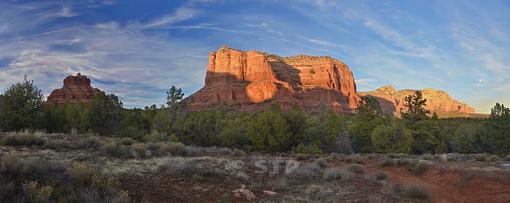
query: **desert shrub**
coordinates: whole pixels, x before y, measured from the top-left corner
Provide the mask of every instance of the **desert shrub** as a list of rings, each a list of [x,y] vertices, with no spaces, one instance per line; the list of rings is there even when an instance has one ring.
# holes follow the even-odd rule
[[[130,202],[128,194],[120,190],[120,183],[111,175],[105,175],[96,170],[78,162],[73,162],[69,168],[65,168],[60,164],[41,159],[21,159],[9,156],[0,158],[0,202],[114,202],[117,200],[125,202]]]
[[[376,179],[375,180],[379,181],[383,181],[388,179],[389,177],[388,173],[384,172],[378,172],[376,173],[372,176]]]
[[[133,152],[130,146],[126,145],[122,145],[117,143],[109,143],[105,145],[104,144],[102,151],[107,155],[118,158],[133,158]]]
[[[326,180],[336,180],[349,181],[353,179],[353,174],[349,171],[344,170],[339,168],[328,168],[324,170],[323,175],[323,179]]]
[[[15,146],[39,146],[43,145],[45,141],[40,135],[30,134],[9,134],[5,136],[0,140],[0,145]]]
[[[94,170],[84,164],[77,162],[73,162],[69,168],[69,172],[71,176],[73,179],[73,183],[77,186],[84,186],[89,185],[92,183],[92,179],[94,174]]]
[[[135,143],[135,139],[134,141],[133,139],[128,137],[123,137],[125,138],[120,138],[122,139],[118,140],[118,144],[123,145],[131,145]]]
[[[403,158],[399,159],[394,159],[393,162],[394,160],[394,165],[399,166],[397,167],[412,165],[416,164],[418,161],[418,160],[406,158]]]
[[[322,176],[322,172],[321,168],[317,163],[313,162],[314,163],[306,163],[301,165],[289,174],[286,174],[287,176],[292,178],[295,180],[311,180],[320,178]]]
[[[310,154],[315,155],[321,155],[323,154],[323,150],[316,144],[305,145],[302,143],[300,143],[300,144],[294,147],[293,147],[291,151],[294,153]]]
[[[488,157],[487,160],[489,162],[497,162],[501,160],[501,158],[497,155],[492,155]]]
[[[0,181],[0,201],[3,202],[15,201],[16,202],[21,202],[20,198],[15,196],[16,192],[16,187],[15,183],[11,181],[7,182]]]
[[[422,156],[421,154],[421,159],[428,160],[434,160],[435,158],[433,155],[429,154],[423,154]]]
[[[246,154],[243,150],[237,149],[233,149],[232,152],[233,156],[238,157],[242,157],[246,156]]]
[[[272,180],[269,182],[269,186],[274,190],[279,191],[285,191],[287,188],[289,184],[287,180],[287,178],[283,177],[279,178],[274,179],[276,180]]]
[[[352,164],[348,166],[348,169],[352,172],[356,174],[364,174],[365,172],[365,171],[362,165],[356,164]]]
[[[100,138],[99,138],[95,136],[89,136],[89,137],[79,140],[76,144],[77,147],[81,149],[88,149],[93,150],[98,149],[102,147],[103,143]]]
[[[166,143],[162,145],[160,149],[161,154],[170,154],[176,156],[186,156],[187,154],[187,149],[185,145],[181,143]]]
[[[333,191],[330,189],[323,186],[317,185],[311,185],[306,188],[305,193],[307,200],[313,202],[326,202],[331,201],[331,200],[334,196],[334,191]]]
[[[327,166],[327,161],[325,158],[321,158],[314,161],[322,168],[326,168]]]
[[[229,156],[233,153],[231,149],[222,147],[218,147],[212,146],[214,147],[207,147],[203,148],[204,152],[206,155],[223,156]]]
[[[380,164],[381,167],[386,167],[394,165],[394,161],[393,159],[385,158]]]
[[[431,198],[431,194],[429,190],[423,186],[422,185],[414,184],[410,184],[403,188],[401,195],[408,198],[417,199],[429,200]]]
[[[352,156],[351,162],[353,163],[360,164],[364,164],[363,158],[361,156],[357,155],[353,157]]]
[[[301,153],[296,153],[298,154],[294,154],[294,157],[295,159],[301,161],[306,160],[310,157],[308,155]]]
[[[486,161],[488,157],[487,156],[486,154],[474,154],[472,155],[474,159],[474,160],[479,161]]]
[[[146,150],[150,151],[154,153],[159,151],[162,146],[162,143],[149,143],[145,145]]]
[[[53,187],[49,186],[50,185],[44,186],[39,185],[37,181],[31,181],[23,184],[23,189],[28,202],[48,202],[50,199],[50,197],[53,192]]]
[[[409,164],[408,167],[409,171],[413,173],[415,175],[423,175],[430,167],[430,163],[428,163],[424,161],[418,161],[418,162],[413,164]]]
[[[145,148],[146,150],[145,144],[141,143],[138,143],[131,145],[131,149],[132,149],[137,158],[145,158],[146,156],[146,152]]]
[[[166,162],[160,166],[160,171],[168,174],[173,175],[188,177],[192,177],[197,175],[207,177],[224,177],[228,175],[223,169],[215,168],[202,164],[201,160],[195,159],[175,158],[164,161]]]
[[[49,139],[48,141],[47,139],[43,146],[46,149],[58,150],[71,149],[72,147],[68,141],[60,139]]]
[[[169,137],[164,133],[161,133],[156,131],[152,131],[151,133],[144,136],[144,141],[147,142],[151,142],[149,143],[156,142],[163,142],[168,141]]]

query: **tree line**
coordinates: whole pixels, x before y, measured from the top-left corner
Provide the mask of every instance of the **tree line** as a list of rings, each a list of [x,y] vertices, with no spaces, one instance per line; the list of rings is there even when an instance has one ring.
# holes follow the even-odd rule
[[[505,155],[510,153],[510,109],[498,103],[491,110],[491,116],[487,118],[457,118],[441,119],[425,109],[426,101],[419,91],[405,98],[406,109],[399,118],[383,112],[377,100],[369,96],[363,97],[354,115],[338,115],[330,111],[314,114],[305,113],[296,107],[283,112],[277,104],[265,111],[249,113],[223,110],[218,108],[192,112],[187,112],[184,107],[182,90],[173,86],[167,91],[167,104],[159,106],[154,105],[143,108],[124,109],[122,103],[116,95],[100,92],[87,104],[69,104],[61,105],[43,104],[43,95],[34,83],[26,77],[24,81],[13,85],[0,95],[0,130],[5,131],[42,130],[48,133],[96,134],[102,136],[129,137],[136,140],[149,142],[168,141],[176,141],[191,145],[204,146],[218,146],[272,153],[283,152],[319,154],[332,152],[343,153],[412,153],[416,154],[431,153],[491,153]]]

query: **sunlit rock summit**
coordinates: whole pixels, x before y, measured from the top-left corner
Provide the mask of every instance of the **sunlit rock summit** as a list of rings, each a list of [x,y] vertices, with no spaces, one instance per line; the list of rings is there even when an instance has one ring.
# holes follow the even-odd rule
[[[224,46],[216,52],[210,53],[204,87],[188,98],[188,109],[193,110],[199,110],[212,107],[220,107],[243,111],[254,111],[264,109],[276,103],[285,109],[295,106],[307,111],[316,112],[329,109],[339,113],[350,113],[357,107],[357,103],[360,99],[356,91],[356,85],[351,71],[345,63],[329,57],[321,57],[300,55],[292,57],[282,57],[256,51],[241,51]]]

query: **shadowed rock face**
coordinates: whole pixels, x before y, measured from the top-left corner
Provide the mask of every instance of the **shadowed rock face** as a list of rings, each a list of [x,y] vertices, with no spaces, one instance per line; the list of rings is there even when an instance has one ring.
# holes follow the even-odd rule
[[[224,46],[216,52],[212,52],[209,56],[209,62],[205,80],[205,86],[187,99],[189,110],[198,110],[219,106],[242,111],[254,111],[266,108],[273,103],[278,103],[282,108],[286,109],[296,106],[308,111],[318,111],[328,108],[340,113],[349,113],[356,108],[359,97],[356,92],[356,86],[351,71],[346,64],[329,57],[315,57],[309,56],[281,57],[255,51],[240,51]]]
[[[96,93],[100,92],[100,90],[91,86],[90,81],[87,77],[79,73],[75,76],[70,75],[65,78],[63,82],[64,84],[63,88],[53,90],[51,94],[48,97],[45,103],[50,104],[69,104],[84,103],[88,103],[92,100]]]
[[[437,114],[460,113],[467,114],[471,114],[475,113],[475,109],[471,107],[454,99],[448,95],[448,93],[444,91],[427,88],[427,89],[420,90],[424,98],[427,99],[426,105],[426,109],[432,112],[436,112]],[[401,112],[406,110],[404,103],[404,98],[409,95],[414,94],[416,90],[401,90],[397,91],[391,86],[386,86],[378,89],[374,91],[366,92],[359,92],[360,96],[364,96],[367,95],[375,97],[379,102],[381,106],[385,111],[389,113],[393,113],[398,116],[399,116]]]

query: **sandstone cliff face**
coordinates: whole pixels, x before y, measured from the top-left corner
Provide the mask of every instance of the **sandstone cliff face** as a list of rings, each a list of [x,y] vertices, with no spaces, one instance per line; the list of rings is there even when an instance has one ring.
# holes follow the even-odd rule
[[[100,92],[100,90],[91,86],[90,81],[87,77],[79,73],[75,76],[71,75],[65,78],[63,82],[64,84],[63,88],[53,90],[51,94],[48,97],[45,103],[50,104],[69,104],[84,103],[88,103],[92,100],[96,93]]]
[[[188,98],[188,110],[199,110],[219,106],[244,111],[253,111],[266,108],[273,103],[278,103],[283,108],[288,108],[296,106],[308,111],[318,111],[328,108],[340,113],[349,113],[356,107],[359,97],[356,92],[356,87],[352,73],[346,64],[328,57],[313,57],[309,56],[281,57],[256,51],[241,51],[222,46],[217,52],[212,52],[209,56],[209,62],[204,87]]]
[[[438,114],[459,113],[466,114],[471,114],[475,113],[475,109],[450,97],[447,92],[428,88],[426,89],[420,90],[423,96],[427,100],[426,105],[427,103],[426,109],[432,112],[436,112]],[[374,91],[368,92],[359,92],[360,96],[370,95],[376,98],[379,102],[381,106],[386,112],[393,113],[398,116],[403,111],[405,111],[404,98],[409,95],[414,94],[416,90],[401,90],[397,91],[391,86],[386,86],[378,89]]]

